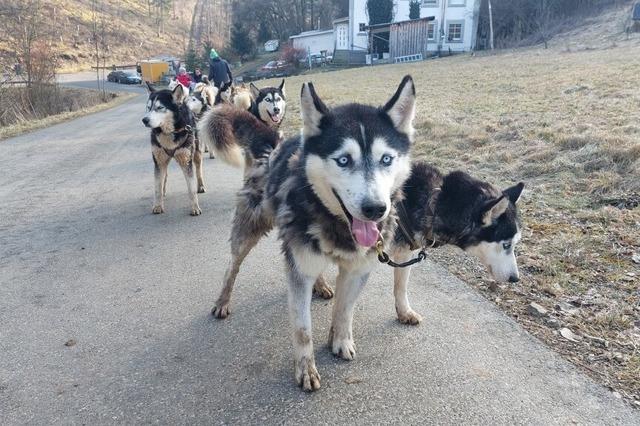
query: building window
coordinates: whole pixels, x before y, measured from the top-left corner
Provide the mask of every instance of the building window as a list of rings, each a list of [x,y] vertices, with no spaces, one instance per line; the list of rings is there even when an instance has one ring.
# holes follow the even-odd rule
[[[436,36],[437,28],[437,21],[433,21],[428,23],[427,32],[427,40],[435,40]]]
[[[454,7],[462,7],[466,6],[466,0],[448,0],[448,5]]]
[[[422,7],[437,7],[438,5],[438,0],[422,0]]]
[[[463,37],[464,21],[457,21],[455,22],[449,22],[447,29],[447,41],[451,43],[460,43],[463,41]]]

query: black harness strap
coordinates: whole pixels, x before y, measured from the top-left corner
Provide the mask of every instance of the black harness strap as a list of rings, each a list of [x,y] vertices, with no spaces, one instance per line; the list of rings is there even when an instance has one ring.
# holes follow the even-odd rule
[[[418,244],[406,227],[409,223],[409,218],[403,202],[400,202],[397,207],[398,215],[397,225],[405,238],[408,242],[411,250],[421,249],[416,257],[405,262],[397,263],[390,259],[389,255],[383,249],[384,244],[381,236],[375,246],[379,262],[387,264],[395,268],[400,268],[407,267],[422,261],[427,257],[426,251],[427,246],[431,248],[440,246],[432,231],[431,232],[430,244],[427,244],[428,240],[425,236],[422,246]],[[431,228],[435,213],[435,205],[441,188],[435,188],[428,202],[427,209],[427,215]]]

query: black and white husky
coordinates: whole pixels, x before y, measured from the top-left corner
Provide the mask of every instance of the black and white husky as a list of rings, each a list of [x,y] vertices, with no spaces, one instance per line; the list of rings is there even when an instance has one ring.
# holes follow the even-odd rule
[[[260,89],[250,82],[251,105],[249,109],[252,114],[271,127],[277,129],[283,121],[285,115],[286,107],[285,81],[284,78],[278,87],[265,87]]]
[[[398,224],[390,257],[397,263],[407,262],[413,256],[417,249],[452,244],[478,258],[495,280],[515,282],[520,279],[514,250],[521,237],[520,222],[516,205],[524,187],[523,182],[501,191],[489,183],[474,178],[464,172],[456,171],[443,175],[438,169],[424,162],[417,162],[412,165],[411,175],[403,187],[404,198],[397,203]],[[394,269],[394,293],[397,316],[400,322],[417,325],[423,318],[410,308],[407,293],[407,285],[411,267]]]
[[[159,214],[164,212],[164,198],[166,194],[167,172],[168,165],[171,159],[175,159],[181,168],[186,180],[191,204],[190,213],[195,216],[201,214],[197,194],[205,192],[202,167],[203,159],[203,153],[202,144],[194,137],[195,127],[194,115],[184,101],[188,94],[182,85],[178,84],[173,90],[157,90],[148,83],[147,84],[149,94],[146,106],[147,111],[142,121],[145,126],[151,129],[151,145],[154,164],[154,171],[155,181],[153,214]],[[197,188],[194,184],[194,166],[197,180]]]
[[[262,135],[246,134],[229,139],[218,127],[219,120],[209,120],[207,115],[200,123],[200,133],[209,132],[211,137],[202,135],[213,147],[223,160],[235,159],[232,163],[242,163],[238,154],[243,149],[246,163],[244,185],[239,194],[231,234],[231,262],[225,274],[222,291],[213,310],[214,317],[223,318],[229,314],[230,295],[241,263],[262,236],[277,225],[283,250],[289,285],[289,302],[294,348],[295,380],[306,391],[320,388],[320,378],[314,360],[310,307],[313,289],[330,298],[332,293],[320,276],[331,262],[339,265],[329,342],[333,353],[350,361],[356,353],[351,329],[355,302],[371,271],[378,262],[375,247],[380,240],[392,243],[395,230],[395,205],[400,199],[403,185],[411,170],[409,153],[412,142],[415,95],[413,80],[407,75],[388,102],[380,108],[357,104],[351,104],[329,109],[317,95],[311,83],[304,84],[301,91],[302,133],[297,137],[277,144],[277,132],[268,126],[243,127],[247,133],[254,129],[270,131]],[[274,105],[279,105],[273,91],[268,95]]]
[[[269,87],[259,88],[252,83],[250,83],[248,92],[243,86],[235,86],[230,83],[221,87],[216,98],[216,104],[226,103],[234,105],[243,110],[247,110],[260,120],[265,124],[275,129],[279,128],[285,116],[286,108],[285,80],[283,79],[281,83],[278,87]]]

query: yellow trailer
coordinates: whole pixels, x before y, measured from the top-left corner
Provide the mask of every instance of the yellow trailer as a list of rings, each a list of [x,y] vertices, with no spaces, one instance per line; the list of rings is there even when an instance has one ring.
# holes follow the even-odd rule
[[[148,81],[152,83],[156,83],[162,79],[163,75],[168,74],[169,70],[169,63],[162,61],[141,61],[140,63],[141,73],[143,81]]]

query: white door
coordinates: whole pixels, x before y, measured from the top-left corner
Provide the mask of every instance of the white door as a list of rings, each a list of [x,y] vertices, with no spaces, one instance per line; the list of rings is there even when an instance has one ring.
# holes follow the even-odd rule
[[[344,24],[340,24],[336,26],[336,50],[347,50],[349,46],[348,45],[348,25]]]

